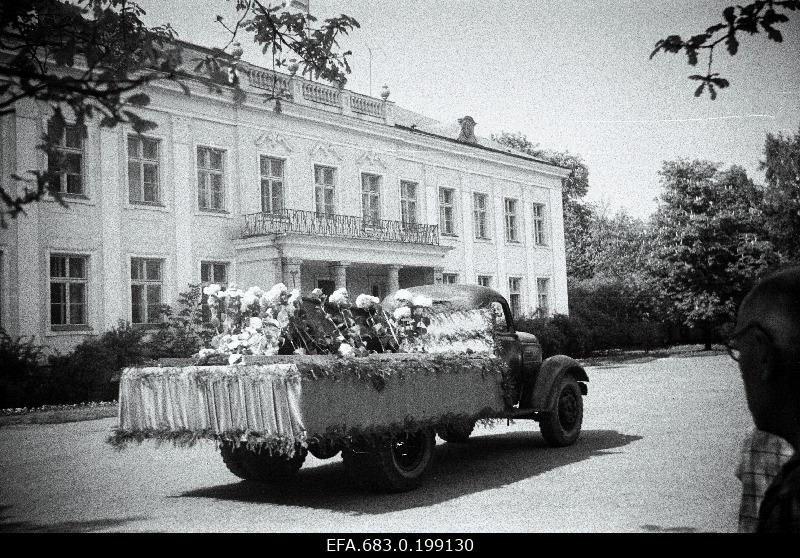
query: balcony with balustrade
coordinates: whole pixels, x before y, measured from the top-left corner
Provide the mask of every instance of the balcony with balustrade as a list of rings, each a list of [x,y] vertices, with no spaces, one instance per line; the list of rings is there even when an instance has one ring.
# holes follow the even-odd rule
[[[275,212],[263,212],[244,215],[244,219],[241,232],[242,238],[278,234],[293,233],[305,235],[404,243],[421,244],[435,246],[439,246],[439,236],[438,225],[433,225],[387,220],[368,220],[357,216],[317,213],[313,211],[290,209],[285,209]]]
[[[293,73],[289,74],[274,71],[247,64],[240,68],[247,78],[247,85],[255,92],[264,92],[284,101],[299,105],[353,117],[373,122],[394,126],[394,102],[388,101],[389,91],[385,85],[381,92],[381,98],[376,98],[322,83],[308,80]]]

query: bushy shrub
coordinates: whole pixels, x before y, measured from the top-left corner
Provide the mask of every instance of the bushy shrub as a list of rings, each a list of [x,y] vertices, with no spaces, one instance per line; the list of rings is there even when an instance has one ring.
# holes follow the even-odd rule
[[[541,345],[544,358],[557,354],[563,354],[574,357],[586,356],[592,349],[590,344],[591,338],[590,332],[579,318],[563,315],[556,315],[548,318],[534,317],[526,317],[517,321],[517,330],[535,334]]]
[[[26,406],[26,394],[31,383],[41,371],[39,365],[43,358],[43,347],[35,343],[34,337],[23,337],[11,338],[4,329],[0,328],[0,389],[0,408],[13,408]]]
[[[178,358],[189,357],[196,353],[202,348],[208,346],[215,333],[214,329],[203,316],[203,296],[201,286],[196,284],[191,284],[187,291],[180,293],[176,311],[170,305],[161,305],[160,312],[163,321],[157,327],[156,331],[146,336],[144,340],[144,346],[147,356],[154,359],[172,357]]]

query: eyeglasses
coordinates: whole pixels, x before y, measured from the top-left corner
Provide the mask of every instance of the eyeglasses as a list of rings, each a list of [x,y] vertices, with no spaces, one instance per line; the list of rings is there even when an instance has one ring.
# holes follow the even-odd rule
[[[735,346],[735,339],[751,329],[756,328],[760,330],[767,338],[773,344],[773,338],[769,331],[759,324],[755,322],[751,322],[737,331],[733,332],[724,343],[729,355],[734,361],[739,362],[741,357],[741,349]]]

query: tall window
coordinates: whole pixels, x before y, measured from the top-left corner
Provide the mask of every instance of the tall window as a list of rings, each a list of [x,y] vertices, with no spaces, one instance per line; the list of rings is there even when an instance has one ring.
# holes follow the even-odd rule
[[[82,127],[66,125],[62,131],[56,142],[55,153],[48,156],[48,169],[59,169],[58,184],[58,191],[64,194],[79,195],[84,195],[83,174],[83,131]],[[51,136],[55,134],[52,123],[49,127]]]
[[[479,239],[484,239],[488,238],[487,198],[487,194],[473,193],[473,200],[474,228],[475,237]]]
[[[156,204],[160,203],[159,172],[159,140],[135,135],[128,135],[128,164],[129,198],[130,203],[145,203]]]
[[[442,283],[445,284],[457,284],[458,280],[458,274],[448,273],[443,273],[442,276]]]
[[[205,147],[197,147],[197,154],[198,189],[199,209],[224,210],[224,150]]]
[[[262,212],[271,213],[280,213],[284,207],[283,199],[284,185],[284,160],[273,158],[265,156],[261,156],[260,161],[261,187],[261,202]]]
[[[543,316],[548,316],[550,312],[549,301],[549,279],[545,278],[538,278],[537,280],[538,312]]]
[[[417,183],[406,181],[401,181],[401,219],[404,224],[409,224],[413,225],[417,223]]]
[[[227,284],[227,263],[217,262],[209,262],[205,261],[201,263],[201,283],[212,283],[224,285]]]
[[[508,281],[509,285],[509,304],[512,315],[516,318],[521,315],[521,289],[522,277],[509,277]]]
[[[505,232],[506,240],[512,242],[518,242],[517,219],[517,199],[505,198],[504,202],[505,208]]]
[[[455,190],[450,188],[445,188],[441,187],[439,191],[440,219],[440,229],[442,234],[449,235],[455,235],[454,208]]]
[[[491,281],[492,277],[490,276],[483,275],[479,275],[477,279],[478,285],[485,287],[491,287]]]
[[[87,285],[88,281],[87,270],[88,257],[72,255],[51,255],[50,260],[50,322],[53,329],[57,329],[73,326],[87,326]]]
[[[150,324],[159,322],[159,309],[162,302],[163,261],[158,259],[132,258],[131,263],[131,282],[132,324]]]
[[[316,213],[321,216],[331,216],[335,213],[334,208],[335,174],[335,169],[330,167],[315,165],[314,169],[315,177],[315,195]]]
[[[365,223],[374,224],[378,224],[381,218],[380,203],[380,189],[381,177],[377,175],[362,173],[362,216]]]
[[[534,241],[535,245],[546,245],[547,241],[545,233],[545,208],[543,204],[533,204],[533,225]]]

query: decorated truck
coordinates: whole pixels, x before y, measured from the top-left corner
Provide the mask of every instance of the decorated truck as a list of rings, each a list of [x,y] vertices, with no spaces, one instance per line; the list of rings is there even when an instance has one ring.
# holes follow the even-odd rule
[[[396,492],[418,487],[433,460],[437,435],[448,443],[466,443],[476,424],[508,419],[538,421],[543,438],[552,446],[571,446],[580,436],[588,377],[580,363],[562,354],[542,360],[541,346],[534,335],[516,331],[506,298],[490,288],[467,285],[428,285],[399,290],[382,300],[361,294],[353,305],[344,289],[325,297],[316,290],[307,298],[280,285],[268,291],[206,290],[216,334],[212,346],[189,359],[166,359],[150,365],[125,369],[120,377],[119,424],[109,441],[118,447],[147,439],[168,440],[180,445],[191,445],[202,438],[216,440],[224,463],[233,474],[247,481],[284,482],[298,472],[309,452],[322,460],[341,455],[348,475],[359,484],[375,490]]]

